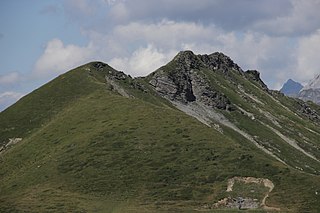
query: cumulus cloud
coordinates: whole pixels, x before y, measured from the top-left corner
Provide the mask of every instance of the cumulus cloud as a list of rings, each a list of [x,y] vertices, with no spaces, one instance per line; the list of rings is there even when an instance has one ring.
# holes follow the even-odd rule
[[[93,55],[93,51],[89,43],[89,45],[85,47],[81,47],[76,45],[64,45],[62,41],[58,39],[54,39],[49,41],[45,48],[44,52],[35,64],[35,69],[34,67],[33,75],[38,77],[55,76],[82,64],[88,61]]]
[[[0,93],[0,111],[4,110],[6,108],[14,103],[21,98],[24,94],[16,92],[11,91],[7,91],[7,92]]]
[[[0,86],[3,85],[12,84],[17,82],[18,80],[19,82],[20,77],[18,73],[16,72],[11,72],[11,73],[4,75],[0,75]]]

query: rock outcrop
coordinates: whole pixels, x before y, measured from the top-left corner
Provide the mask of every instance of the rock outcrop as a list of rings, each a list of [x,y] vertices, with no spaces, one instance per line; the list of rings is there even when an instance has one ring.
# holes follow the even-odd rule
[[[228,98],[222,93],[214,89],[213,85],[210,84],[206,76],[199,70],[202,68],[206,68],[213,71],[217,70],[221,70],[226,73],[231,69],[240,70],[240,68],[229,58],[221,53],[217,53],[209,55],[196,55],[189,51],[185,51],[179,53],[170,63],[151,74],[151,79],[149,82],[160,95],[171,101],[177,101],[184,104],[187,104],[195,101],[200,102],[207,106],[214,108],[226,110],[233,110],[234,108]]]
[[[218,52],[207,55],[198,55],[198,56],[205,66],[210,69],[215,70],[220,70],[224,73],[226,74],[227,73],[231,70],[235,71],[241,74],[243,73],[242,69],[227,56],[222,53]]]
[[[298,105],[297,111],[308,118],[312,121],[320,124],[320,114],[309,105],[310,103],[305,102],[297,99],[297,107]]]
[[[8,142],[4,143],[4,145],[0,147],[0,154],[6,150],[13,146],[23,140],[21,139],[23,138],[10,138],[9,137]]]
[[[259,72],[256,70],[248,70],[244,73],[246,78],[251,81],[257,82],[260,87],[265,90],[268,91],[268,88],[266,84],[261,80],[260,76],[260,72]]]

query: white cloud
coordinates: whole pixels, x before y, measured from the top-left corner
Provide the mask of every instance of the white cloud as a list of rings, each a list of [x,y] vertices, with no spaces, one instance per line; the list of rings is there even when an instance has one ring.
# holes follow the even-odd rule
[[[161,66],[169,62],[173,57],[176,53],[176,51],[166,52],[159,50],[152,45],[149,45],[145,48],[140,48],[135,51],[129,58],[114,58],[108,63],[116,69],[120,70],[124,70],[129,74],[135,76],[143,76],[147,75]]]
[[[7,92],[0,93],[0,111],[4,110],[6,108],[12,104],[14,103],[21,98],[24,94],[16,92],[11,91],[7,91]]]
[[[304,37],[299,41],[299,45],[297,51],[297,66],[295,72],[296,78],[305,83],[314,77],[315,75],[320,73],[320,62],[319,58],[320,48],[320,30],[317,31],[317,32],[309,36]]]
[[[18,73],[16,72],[11,72],[11,73],[4,75],[0,75],[0,85],[12,84],[17,82],[18,80],[19,82],[20,77]]]
[[[58,39],[54,39],[49,41],[41,57],[36,61],[33,73],[36,77],[40,77],[53,76],[60,74],[78,66],[90,60],[93,55],[93,50],[90,44],[86,47],[81,47],[74,45],[64,45],[62,41]]]

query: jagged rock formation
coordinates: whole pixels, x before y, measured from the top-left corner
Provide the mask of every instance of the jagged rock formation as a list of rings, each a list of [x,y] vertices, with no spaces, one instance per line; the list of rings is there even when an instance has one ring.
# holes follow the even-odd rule
[[[319,112],[318,112],[310,106],[310,103],[305,102],[301,100],[302,101],[297,101],[298,106],[297,108],[299,113],[301,113],[308,118],[313,121],[320,124],[320,116]]]
[[[244,73],[245,75],[249,80],[254,81],[258,83],[258,85],[260,85],[262,89],[268,91],[268,88],[266,84],[261,80],[260,76],[260,72],[256,70],[248,70]]]
[[[179,53],[173,60],[169,66],[161,68],[152,74],[149,82],[155,89],[160,94],[164,97],[172,101],[177,101],[185,104],[196,101],[200,102],[207,106],[214,108],[226,110],[233,110],[235,109],[229,99],[222,93],[214,89],[205,75],[199,69],[205,68],[214,71],[220,71],[226,74],[232,69],[241,73],[241,69],[228,57],[220,53],[216,53],[209,55],[196,55],[189,51],[185,51]]]

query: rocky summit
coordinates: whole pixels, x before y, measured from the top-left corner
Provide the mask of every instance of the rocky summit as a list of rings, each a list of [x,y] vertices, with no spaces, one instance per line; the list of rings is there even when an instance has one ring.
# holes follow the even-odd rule
[[[17,103],[0,113],[0,200],[1,212],[194,212],[200,211],[225,212],[249,209],[259,212],[320,212],[320,127],[320,107],[314,103],[288,97],[281,92],[268,89],[257,70],[243,70],[230,58],[222,53],[198,55],[190,51],[181,51],[170,62],[144,77],[133,78],[122,71],[118,71],[103,62],[91,62],[67,72],[22,98]]]

